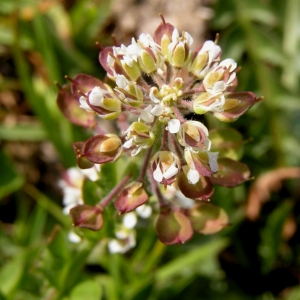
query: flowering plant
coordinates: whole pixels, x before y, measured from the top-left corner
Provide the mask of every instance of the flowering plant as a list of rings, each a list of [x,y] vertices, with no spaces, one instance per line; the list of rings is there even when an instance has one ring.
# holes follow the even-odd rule
[[[69,78],[71,83],[60,89],[57,101],[62,112],[70,121],[93,131],[93,136],[84,142],[77,142],[73,144],[79,168],[88,170],[96,165],[103,166],[114,163],[124,156],[131,159],[136,168],[128,167],[118,182],[101,200],[92,205],[85,203],[74,206],[70,211],[74,225],[95,230],[100,229],[103,223],[102,215],[106,207],[115,199],[114,206],[122,214],[131,212],[148,202],[158,214],[156,229],[159,239],[166,244],[182,243],[190,239],[194,231],[205,234],[217,232],[228,224],[228,217],[222,209],[208,202],[214,191],[214,185],[233,187],[246,181],[250,175],[248,167],[238,161],[243,143],[242,136],[233,129],[217,129],[209,130],[205,122],[205,115],[210,114],[221,121],[226,122],[234,121],[260,100],[251,92],[234,92],[238,82],[236,75],[238,70],[236,62],[232,59],[221,60],[221,50],[216,41],[207,41],[195,50],[191,48],[193,39],[188,32],[179,33],[177,29],[162,18],[162,22],[155,31],[153,38],[148,34],[141,34],[137,40],[133,38],[130,45],[117,45],[100,49],[99,61],[108,75],[105,82],[88,75],[80,74],[73,79]],[[106,124],[112,120],[113,126]],[[150,202],[149,195],[153,195]]]

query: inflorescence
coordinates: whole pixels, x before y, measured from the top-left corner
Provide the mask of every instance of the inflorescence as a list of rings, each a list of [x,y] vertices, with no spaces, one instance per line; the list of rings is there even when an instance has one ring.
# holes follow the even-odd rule
[[[77,142],[73,144],[79,168],[86,169],[99,165],[116,162],[122,155],[140,159],[140,171],[137,177],[133,178],[132,174],[126,174],[115,187],[97,204],[93,206],[82,203],[73,207],[70,212],[74,225],[95,230],[100,229],[103,221],[102,216],[106,206],[115,199],[114,206],[122,214],[133,211],[147,202],[150,194],[156,197],[159,214],[156,223],[156,228],[159,239],[166,244],[183,242],[191,238],[194,231],[202,233],[214,233],[228,225],[228,217],[222,209],[202,200],[209,200],[213,193],[215,184],[230,187],[241,184],[249,178],[250,174],[248,167],[238,161],[243,143],[242,136],[233,129],[214,129],[209,131],[204,121],[207,113],[224,122],[234,121],[260,100],[251,92],[234,92],[238,82],[236,74],[238,70],[236,62],[232,59],[221,60],[221,49],[216,41],[207,41],[192,51],[193,37],[187,32],[179,33],[177,29],[162,18],[162,22],[155,31],[154,36],[142,33],[136,41],[133,37],[131,44],[101,48],[99,60],[107,75],[106,83],[89,75],[81,74],[70,80],[71,84],[59,89],[58,104],[63,113],[71,122],[93,130],[94,135],[85,142]],[[104,120],[114,120],[114,125],[109,133],[103,124]],[[190,200],[188,207],[173,201],[176,197]],[[173,197],[167,197],[166,192],[171,186]]]

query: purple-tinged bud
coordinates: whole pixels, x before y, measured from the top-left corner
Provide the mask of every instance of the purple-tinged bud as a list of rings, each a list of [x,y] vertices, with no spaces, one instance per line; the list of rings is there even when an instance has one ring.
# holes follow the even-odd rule
[[[77,164],[79,168],[84,169],[88,169],[94,166],[94,163],[87,159],[85,155],[84,154],[83,150],[85,142],[75,142],[72,144],[73,148],[73,149],[76,155]]]
[[[102,215],[103,209],[100,205],[92,206],[84,204],[82,205],[78,205],[74,207],[70,210],[70,215],[72,219],[74,226],[78,226],[78,227],[90,229],[95,231],[100,229],[102,227],[103,223],[103,219]]]
[[[193,231],[191,223],[187,217],[183,213],[179,211],[175,211],[169,208],[163,208],[160,212],[156,224],[156,229],[158,237],[162,243],[171,245],[172,244],[184,243],[190,239],[193,235]]]
[[[142,186],[142,182],[134,181],[127,185],[119,195],[114,204],[115,208],[120,211],[121,214],[131,211],[145,203],[148,199],[148,195],[147,194]]]
[[[223,158],[218,159],[218,169],[220,170],[209,179],[215,184],[228,187],[233,187],[243,183],[249,179],[250,175],[250,171],[247,165],[244,164],[236,161],[229,158],[221,157]]]
[[[116,161],[121,155],[123,150],[122,145],[122,141],[117,135],[113,134],[106,134],[104,135],[97,135],[91,138],[86,141],[83,147],[83,154],[92,162],[99,164]]]
[[[167,23],[163,22],[162,24],[158,26],[158,27],[155,31],[154,36],[154,40],[157,44],[161,46],[161,52],[165,57],[168,53],[168,47],[171,42],[172,38],[172,34],[175,28],[174,26],[169,23]]]
[[[234,121],[242,115],[252,106],[256,103],[262,100],[264,98],[256,98],[255,95],[251,92],[235,92],[231,93],[224,93],[225,101],[223,108],[223,111],[219,112],[215,112],[214,115],[215,117],[224,122],[232,122]]]
[[[93,128],[96,124],[95,115],[94,113],[85,111],[81,109],[78,105],[78,99],[77,99],[69,92],[70,85],[67,85],[67,86],[60,90],[58,94],[57,101],[58,107],[59,107],[61,111],[68,120],[74,124],[85,127],[89,128]]]
[[[179,132],[177,133],[177,137],[178,141],[182,146],[187,147],[198,148],[204,150],[209,150],[211,145],[211,143],[209,139],[208,138],[208,130],[204,124],[200,122],[196,121],[187,121],[182,124],[181,124]]]
[[[106,85],[100,80],[92,76],[84,74],[78,74],[72,81],[71,87],[71,91],[75,98],[79,100],[82,95],[86,95],[96,86],[98,86],[104,89],[105,89],[107,85]]]

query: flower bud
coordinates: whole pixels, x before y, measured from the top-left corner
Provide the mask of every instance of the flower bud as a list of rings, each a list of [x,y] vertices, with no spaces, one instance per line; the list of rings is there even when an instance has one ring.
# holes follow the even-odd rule
[[[183,32],[181,38],[178,33],[177,29],[175,29],[172,34],[172,41],[168,46],[168,53],[167,57],[170,64],[176,68],[181,68],[188,64],[190,60],[191,56],[190,47],[193,41],[192,37],[186,32]]]
[[[124,56],[122,60],[121,58],[121,64],[124,71],[130,79],[130,80],[135,81],[141,76],[141,70],[138,63],[130,57]]]
[[[224,108],[223,111],[219,112],[214,112],[214,116],[220,120],[224,122],[232,122],[234,121],[242,115],[252,106],[256,103],[262,100],[262,98],[256,98],[254,94],[251,92],[235,92],[231,93],[224,93],[225,101],[223,108]]]
[[[68,84],[65,88],[61,89],[60,90],[58,94],[57,101],[58,106],[61,111],[68,120],[74,124],[85,127],[89,128],[93,128],[95,126],[96,122],[95,118],[95,114],[90,111],[85,111],[81,108],[78,105],[78,99],[77,99],[71,94],[69,90],[70,86]]]
[[[140,59],[140,66],[143,72],[147,73],[145,74],[150,74],[156,71],[159,65],[157,59],[154,54],[152,50],[149,48],[145,49],[147,50],[142,50],[141,56]]]
[[[133,210],[139,206],[143,204],[148,200],[148,196],[143,187],[142,188],[142,183],[137,181],[134,181],[127,185],[119,195],[114,204],[115,208],[121,212],[122,214]]]
[[[163,22],[156,30],[154,34],[154,40],[157,44],[161,46],[161,54],[162,52],[163,56],[167,56],[168,52],[168,47],[171,42],[172,38],[172,34],[175,28],[174,26],[169,23],[167,23]]]
[[[74,226],[76,226],[93,230],[98,230],[102,227],[103,223],[103,219],[102,214],[103,209],[100,205],[92,206],[84,204],[82,205],[78,205],[74,207],[70,210],[70,215],[72,219]]]
[[[219,171],[210,178],[212,182],[212,183],[223,186],[229,187],[233,187],[243,183],[249,179],[250,175],[250,171],[248,167],[244,164],[231,159],[229,158],[223,157],[219,159],[218,160],[218,165]]]
[[[196,121],[187,121],[182,124],[181,125],[179,132],[177,133],[177,137],[178,141],[182,146],[187,147],[191,147],[196,149],[198,148],[204,150],[209,150],[211,145],[211,143],[209,139],[208,138],[208,130],[205,125],[200,122]]]
[[[197,175],[189,171],[191,170],[188,165],[184,165],[179,173],[177,180],[177,184],[182,194],[188,198],[196,200],[206,200],[210,198],[213,193],[214,189],[212,184],[208,178],[200,175],[198,181],[195,183],[193,183],[192,175],[193,176]],[[199,175],[198,171],[197,173]]]
[[[174,211],[169,208],[161,210],[156,223],[156,229],[158,237],[163,244],[174,244],[183,243],[187,241],[193,236],[193,231],[190,220],[181,212],[179,211]]]
[[[79,168],[84,169],[88,169],[94,166],[94,163],[87,159],[85,155],[84,156],[83,148],[85,143],[83,142],[75,142],[72,144],[73,148],[73,149],[76,155],[77,164]]]
[[[104,135],[98,135],[91,138],[86,141],[83,148],[83,153],[87,158],[89,160],[95,163],[100,164],[116,161],[121,155],[123,150],[122,145],[122,141],[117,135],[113,134],[106,134]]]

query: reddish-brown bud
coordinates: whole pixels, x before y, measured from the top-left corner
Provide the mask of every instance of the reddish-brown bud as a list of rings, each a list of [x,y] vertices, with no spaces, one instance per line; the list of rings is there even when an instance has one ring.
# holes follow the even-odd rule
[[[156,229],[158,237],[163,244],[174,244],[183,243],[189,240],[193,236],[193,231],[191,223],[187,217],[182,212],[178,211],[174,211],[168,208],[161,211],[157,220],[156,225]]]
[[[119,195],[114,204],[115,208],[121,212],[122,214],[133,210],[139,206],[143,204],[148,200],[148,196],[143,187],[142,188],[142,183],[137,181],[134,181],[127,185],[124,189]]]
[[[93,230],[98,230],[102,227],[103,223],[103,219],[102,214],[103,209],[100,205],[92,206],[84,204],[82,205],[78,205],[71,209],[70,211],[70,215],[72,219],[74,226],[76,226]]]

